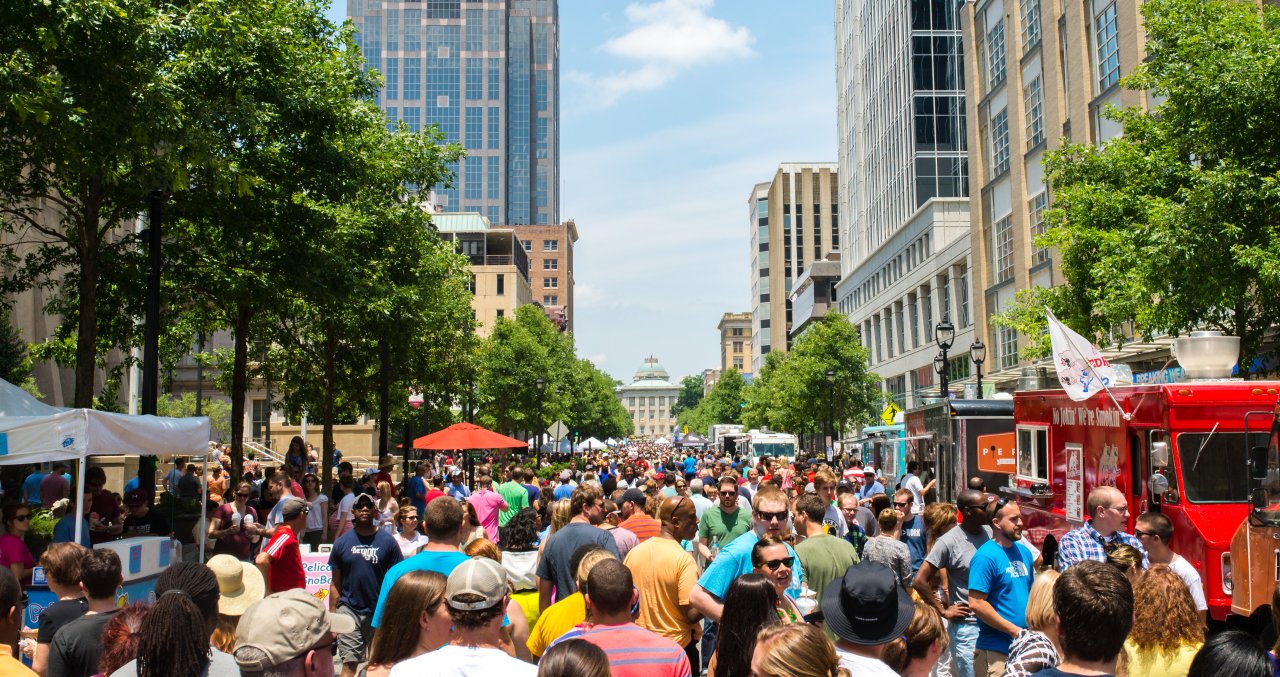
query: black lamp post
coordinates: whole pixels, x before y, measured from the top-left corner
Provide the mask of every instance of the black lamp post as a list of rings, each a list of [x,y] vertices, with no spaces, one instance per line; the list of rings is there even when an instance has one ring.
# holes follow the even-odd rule
[[[970,347],[970,356],[976,368],[976,377],[977,399],[983,399],[982,384],[982,366],[985,361],[986,355],[986,347],[984,343],[977,339]]]
[[[935,369],[940,376],[941,394],[942,399],[946,400],[949,396],[948,377],[947,373],[948,363],[948,352],[953,344],[955,333],[955,328],[949,320],[945,319],[935,326],[935,340],[940,350],[941,366],[939,360],[935,358]]]
[[[402,481],[407,483],[410,476],[410,451],[413,447],[413,425],[412,416],[406,417],[404,434],[402,463],[403,467],[402,474]],[[423,393],[411,390],[408,399],[408,403],[415,412],[424,405],[424,397]]]
[[[938,354],[933,361],[933,365],[935,372],[940,378],[941,391],[943,399],[946,399],[947,387],[946,373],[947,363],[942,354]]]
[[[536,469],[541,467],[541,455],[543,443],[542,420],[542,416],[543,396],[546,383],[544,379],[540,377],[533,381],[537,392],[537,427],[535,457]]]
[[[828,384],[828,411],[826,435],[826,445],[825,452],[827,461],[832,462],[834,455],[834,446],[833,442],[834,432],[834,388],[836,375],[835,371],[828,369],[825,374]]]

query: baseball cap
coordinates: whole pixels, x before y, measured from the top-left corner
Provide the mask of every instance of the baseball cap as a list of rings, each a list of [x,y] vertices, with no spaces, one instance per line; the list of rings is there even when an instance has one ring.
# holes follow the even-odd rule
[[[237,627],[234,647],[236,651],[249,646],[266,655],[260,660],[237,660],[237,664],[244,670],[261,671],[288,661],[304,653],[316,645],[328,633],[343,634],[354,632],[357,627],[353,618],[342,614],[328,613],[320,601],[302,589],[293,589],[268,596],[250,606],[241,617]]]
[[[864,476],[867,475],[875,475],[875,470],[874,466],[867,465],[863,472]]]
[[[290,497],[285,500],[281,510],[282,519],[289,520],[294,519],[308,509],[306,501],[296,497]]]
[[[126,507],[137,507],[143,505],[146,501],[145,496],[141,490],[136,489],[127,493],[124,498],[123,502]]]
[[[625,491],[621,499],[620,503],[632,502],[642,506],[646,503],[647,497],[641,489],[631,488]]]
[[[368,503],[372,507],[376,508],[376,501],[372,495],[368,494],[358,494],[353,502],[353,507],[359,505],[363,502]]]
[[[446,587],[446,597],[449,607],[458,610],[477,610],[490,608],[500,603],[507,591],[507,575],[501,564],[491,559],[483,557],[477,557],[459,564],[448,577]],[[482,601],[461,601],[455,598],[465,594],[480,596]]]
[[[559,477],[560,481],[569,481],[572,477],[572,473],[569,469],[565,469],[560,472]]]

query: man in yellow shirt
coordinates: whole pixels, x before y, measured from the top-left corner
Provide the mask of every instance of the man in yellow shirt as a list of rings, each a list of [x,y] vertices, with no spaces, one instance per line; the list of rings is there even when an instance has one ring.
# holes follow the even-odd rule
[[[698,647],[698,623],[703,616],[689,604],[690,593],[697,582],[698,568],[691,555],[681,545],[681,540],[691,540],[697,536],[698,524],[695,505],[688,497],[677,496],[664,499],[658,511],[661,530],[659,535],[641,543],[630,551],[625,561],[642,601],[636,624],[673,641],[685,649],[691,665],[700,665]]]
[[[18,644],[20,630],[23,624],[24,607],[21,602],[22,594],[20,584],[12,571],[8,567],[0,568],[0,675],[18,677],[33,676],[37,675],[14,657],[14,647]]]

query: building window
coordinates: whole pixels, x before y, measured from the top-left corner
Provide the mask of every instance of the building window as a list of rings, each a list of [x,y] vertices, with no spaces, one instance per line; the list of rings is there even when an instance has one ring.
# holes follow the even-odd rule
[[[1029,82],[1024,89],[1024,99],[1026,122],[1027,149],[1033,148],[1045,139],[1044,120],[1043,89],[1042,76],[1038,75]]]
[[[559,269],[558,261],[559,260],[555,258],[543,259],[543,269],[549,271],[554,271]]]
[[[998,284],[1013,278],[1012,236],[1011,232],[1012,228],[1011,216],[1005,216],[994,223],[993,230],[993,257],[994,261],[993,272],[994,277],[993,284]]]
[[[552,239],[543,240],[543,252],[554,252],[558,251],[558,240]]]
[[[988,30],[987,37],[987,57],[988,91],[992,90],[1004,81],[1006,74],[1005,33],[1003,19],[997,21],[995,25]]]
[[[737,353],[741,353],[743,351],[744,341],[734,341],[732,344],[732,348],[733,352]]]
[[[557,289],[559,286],[559,279],[555,277],[547,277],[543,279],[543,289]]]
[[[923,308],[924,330],[924,334],[927,340],[934,335],[933,317],[932,296],[931,290],[927,286],[922,288],[920,299],[920,303]]]
[[[1044,212],[1048,204],[1047,192],[1043,191],[1029,201],[1029,215],[1030,233],[1033,244],[1033,264],[1038,264],[1046,262],[1050,259],[1049,248],[1034,244],[1035,240],[1045,234]]]
[[[1094,22],[1095,26],[1097,61],[1098,91],[1102,93],[1117,82],[1119,78],[1118,36],[1117,31],[1116,2],[1111,2],[1095,18]]]
[[[958,326],[962,328],[970,326],[971,323],[969,313],[969,283],[967,266],[961,265],[958,270],[957,279],[957,284]]]
[[[1018,362],[1018,354],[1017,332],[1015,329],[1003,326],[998,328],[999,348],[1000,348],[999,359],[999,365],[1001,369],[1009,369],[1017,366]]]
[[[916,295],[910,294],[908,297],[908,310],[912,348],[918,348],[920,344],[919,319],[919,314]]]
[[[558,295],[553,294],[543,295],[543,306],[553,306],[558,305]]]
[[[1004,108],[993,117],[991,126],[992,162],[992,177],[997,176],[1009,170],[1010,160],[1008,117],[1007,108]]]
[[[531,240],[521,240],[521,244],[524,250],[527,252],[531,251],[531,247],[532,245]]]
[[[1024,51],[1029,50],[1041,41],[1040,0],[1020,0],[1020,11],[1023,46]]]
[[[497,309],[496,314],[496,318],[501,319],[504,317],[504,309]]]
[[[505,274],[498,274],[496,277],[496,295],[505,295]]]
[[[469,291],[474,295],[476,292],[476,276],[473,274],[471,274],[468,286]]]

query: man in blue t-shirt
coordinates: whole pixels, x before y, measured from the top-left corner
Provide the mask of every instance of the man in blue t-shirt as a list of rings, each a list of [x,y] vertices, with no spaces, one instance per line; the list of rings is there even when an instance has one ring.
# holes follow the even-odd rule
[[[753,501],[753,529],[739,536],[718,552],[690,592],[689,603],[709,620],[704,630],[702,646],[703,669],[709,660],[714,646],[717,627],[724,609],[723,600],[733,580],[754,570],[751,559],[752,549],[764,534],[785,538],[789,531],[788,520],[789,514],[787,498],[781,491],[763,486]],[[793,586],[798,586],[804,579],[802,567],[792,547],[787,545],[788,555],[796,559],[793,569]]]
[[[893,505],[902,522],[899,539],[907,545],[911,557],[912,577],[919,571],[925,557],[927,546],[927,533],[921,513],[913,512],[914,497],[912,492],[906,489],[899,489],[894,494]]]
[[[417,510],[419,515],[425,514],[425,497],[429,488],[425,476],[426,466],[425,462],[419,461],[415,467],[415,475],[408,480],[405,484],[405,490],[406,496]]]
[[[459,564],[470,559],[459,548],[463,523],[463,508],[460,502],[443,497],[428,502],[423,517],[429,541],[418,554],[393,566],[386,574],[378,594],[371,625],[378,629],[387,598],[398,578],[410,571],[434,571],[447,577]]]
[[[335,541],[329,560],[332,576],[328,600],[329,610],[349,616],[355,621],[356,631],[338,635],[336,654],[343,664],[343,677],[354,676],[372,639],[372,615],[378,601],[380,584],[391,568],[403,561],[399,545],[391,534],[377,527],[373,519],[378,512],[375,498],[362,494],[355,499],[352,509],[353,529],[345,533]]]
[[[37,507],[41,505],[40,485],[46,476],[46,473],[40,471],[38,467],[33,467],[32,471],[26,478],[23,483],[21,492],[22,500],[32,507]]]
[[[995,512],[991,519],[992,539],[978,548],[970,562],[969,583],[969,607],[978,619],[979,627],[973,670],[974,677],[1001,677],[1011,641],[1026,625],[1025,614],[1034,575],[1034,557],[1026,546],[1018,542],[1022,535],[1022,521],[1018,504],[1006,498],[992,504]]]

